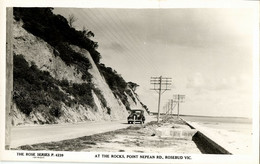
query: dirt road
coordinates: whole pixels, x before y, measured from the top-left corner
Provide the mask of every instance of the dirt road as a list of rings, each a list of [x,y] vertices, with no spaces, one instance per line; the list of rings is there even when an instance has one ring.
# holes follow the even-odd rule
[[[92,135],[95,134],[102,133],[119,129],[125,128],[129,126],[126,121],[127,120],[120,120],[118,121],[103,121],[101,122],[91,121],[79,123],[46,125],[39,125],[23,126],[13,127],[11,131],[11,148],[15,148],[22,145],[28,145],[47,142],[61,141],[61,140],[77,138],[79,137]],[[147,117],[147,122],[151,121],[156,119],[153,117]]]
[[[28,145],[21,146],[16,149],[18,150],[46,150],[65,151],[88,152],[125,152],[148,153],[161,153],[200,154],[202,153],[193,140],[193,136],[196,132],[196,130],[192,129],[183,121],[176,118],[170,118],[159,123],[153,121],[144,125],[138,124],[133,125],[133,124],[126,128],[108,132],[69,139],[56,142],[52,142]]]

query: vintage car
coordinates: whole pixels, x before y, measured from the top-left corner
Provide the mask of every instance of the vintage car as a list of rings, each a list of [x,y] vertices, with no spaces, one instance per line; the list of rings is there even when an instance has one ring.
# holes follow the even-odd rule
[[[128,124],[137,123],[137,122],[141,123],[141,124],[145,122],[145,120],[144,111],[141,109],[133,109],[135,110],[131,110],[131,112],[127,119],[128,120]]]

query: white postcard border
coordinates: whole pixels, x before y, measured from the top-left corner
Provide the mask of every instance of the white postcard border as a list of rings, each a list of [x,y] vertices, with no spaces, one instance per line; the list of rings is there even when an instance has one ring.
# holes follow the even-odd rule
[[[125,162],[130,163],[134,162],[139,163],[208,163],[209,161],[212,163],[258,163],[259,151],[259,3],[252,1],[191,1],[182,1],[152,0],[97,0],[93,1],[89,0],[33,0],[5,0],[0,2],[1,11],[0,18],[1,23],[0,34],[2,36],[0,39],[1,43],[0,48],[1,53],[0,58],[0,74],[1,78],[0,93],[0,101],[1,99],[0,108],[1,109],[0,122],[1,137],[0,144],[1,148],[0,153],[0,160],[7,161],[42,161],[71,162]],[[254,96],[253,103],[253,141],[254,149],[253,154],[249,155],[209,155],[179,154],[159,154],[163,156],[167,155],[176,156],[190,156],[191,160],[180,159],[182,160],[175,159],[171,160],[159,159],[141,159],[140,157],[135,159],[125,158],[98,158],[94,156],[97,154],[106,154],[110,155],[114,154],[127,156],[128,155],[143,155],[139,153],[124,153],[88,152],[80,152],[36,151],[24,151],[4,150],[5,130],[5,74],[6,71],[5,66],[6,57],[2,54],[6,54],[5,40],[6,36],[6,7],[68,7],[91,8],[97,7],[102,8],[181,8],[243,8],[248,7],[255,11],[255,28],[253,68],[254,76],[253,92]],[[20,153],[36,153],[63,154],[62,158],[57,156],[51,157],[35,158],[31,156],[25,156],[17,155]],[[147,153],[148,155],[159,155],[155,154]]]

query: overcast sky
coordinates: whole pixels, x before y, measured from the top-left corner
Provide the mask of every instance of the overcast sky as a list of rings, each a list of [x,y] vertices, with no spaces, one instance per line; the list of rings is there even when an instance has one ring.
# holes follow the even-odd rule
[[[166,91],[162,96],[161,112],[166,102],[171,99],[173,94],[185,94],[186,98],[185,103],[180,104],[181,114],[203,115],[210,116],[235,116],[252,117],[252,62],[253,28],[253,12],[249,9],[200,9],[196,8],[184,9],[86,9],[57,8],[53,11],[66,17],[70,14],[74,14],[77,19],[75,23],[76,28],[80,29],[84,26],[95,34],[93,40],[98,42],[99,46],[98,50],[102,56],[101,62],[111,67],[121,74],[126,81],[132,81],[140,85],[137,91],[141,99],[148,107],[152,111],[157,111],[158,95],[155,91],[151,90],[150,77],[155,76],[171,77],[173,80],[171,91]]]

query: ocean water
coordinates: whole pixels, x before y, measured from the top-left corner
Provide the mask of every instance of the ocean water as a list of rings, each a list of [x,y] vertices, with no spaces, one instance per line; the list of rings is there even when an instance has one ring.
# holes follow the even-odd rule
[[[202,116],[192,116],[184,115],[180,117],[188,121],[196,122],[205,127],[207,127],[213,129],[221,129],[226,130],[230,132],[235,132],[242,133],[248,135],[252,135],[252,119],[248,118],[236,117],[220,117]]]
[[[181,116],[182,119],[192,122],[196,123],[198,125],[207,129],[207,135],[212,134],[209,137],[225,148],[227,150],[233,154],[251,154],[253,149],[252,140],[253,133],[252,124],[252,119],[247,118],[233,117],[220,117],[198,116],[189,116],[185,115],[187,116]]]

